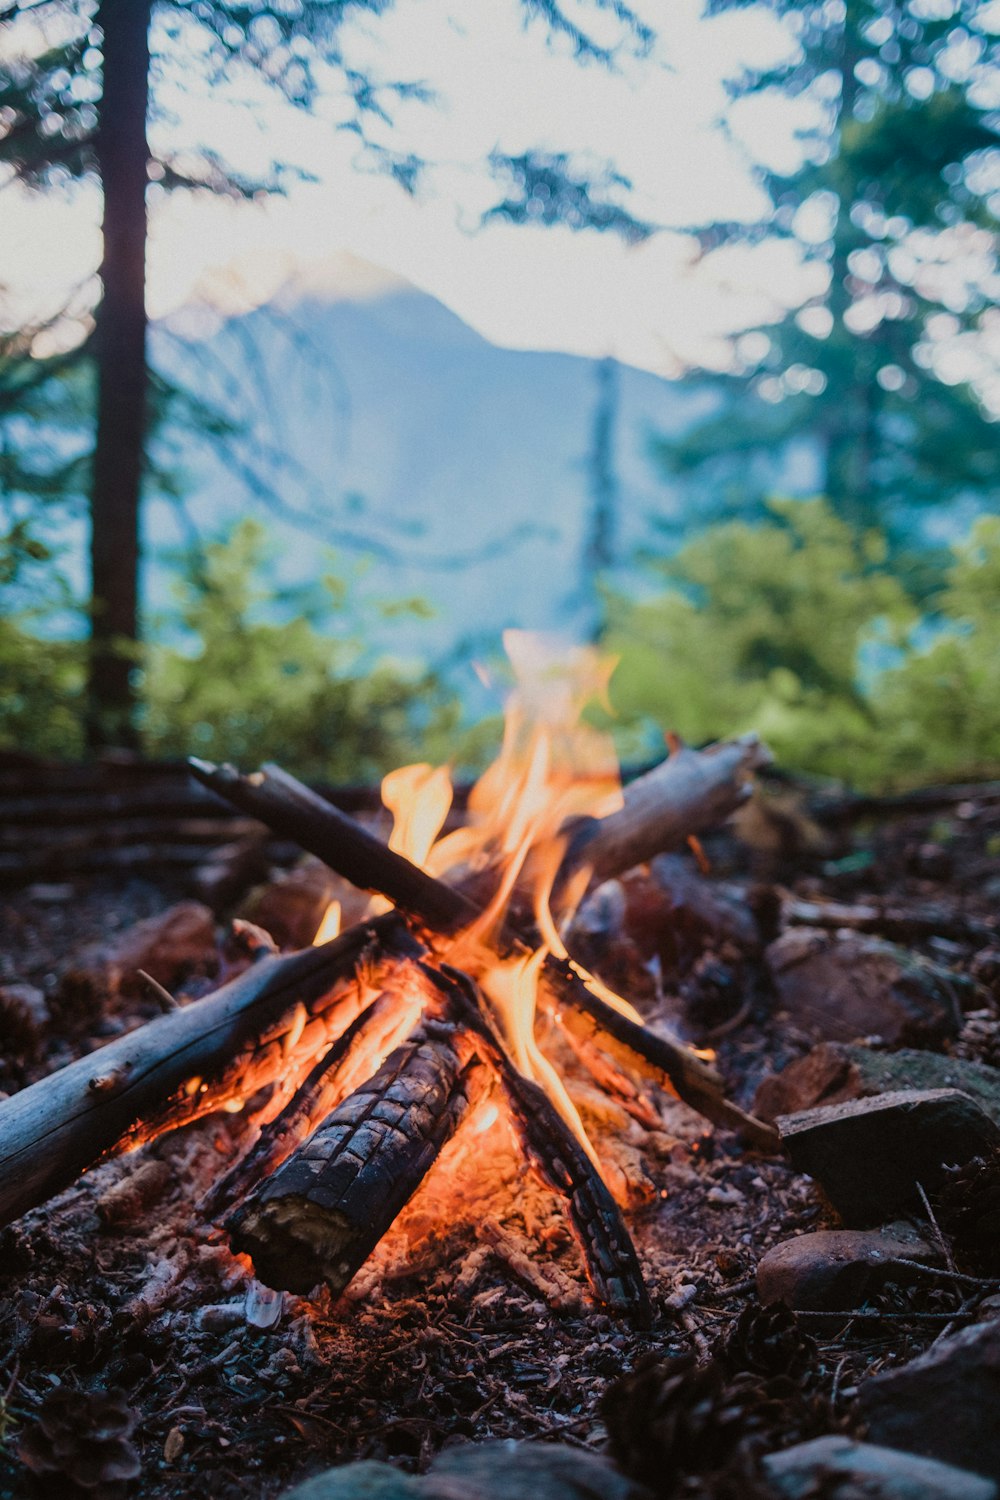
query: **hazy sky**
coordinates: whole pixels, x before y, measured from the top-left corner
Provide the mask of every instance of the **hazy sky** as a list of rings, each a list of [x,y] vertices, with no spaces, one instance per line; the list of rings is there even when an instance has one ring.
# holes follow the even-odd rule
[[[805,117],[803,104],[746,100],[730,112],[728,133],[718,124],[727,104],[723,78],[787,54],[790,40],[766,10],[752,8],[707,22],[699,19],[700,0],[673,0],[639,7],[661,34],[652,58],[624,58],[616,71],[579,63],[536,22],[527,26],[515,0],[399,0],[385,16],[354,22],[344,36],[348,62],[384,75],[425,80],[437,91],[438,103],[399,106],[387,143],[437,162],[414,198],[367,167],[356,136],[335,128],[344,108],[332,90],[313,118],[285,108],[260,84],[207,91],[190,82],[196,68],[167,68],[157,97],[172,115],[168,128],[172,147],[208,143],[238,167],[254,171],[273,159],[297,162],[317,178],[258,208],[151,189],[150,311],[162,317],[193,297],[210,294],[234,309],[264,298],[299,265],[348,250],[417,283],[499,344],[605,354],[670,374],[686,358],[711,358],[720,332],[765,313],[782,292],[797,301],[793,253],[787,246],[724,253],[708,268],[695,266],[691,240],[677,231],[714,217],[751,218],[766,208],[746,166],[752,156],[781,167],[796,161],[795,128]],[[631,248],[612,235],[496,224],[477,231],[478,216],[497,194],[478,164],[495,146],[512,155],[529,147],[583,151],[613,163],[635,183],[630,205],[636,215],[669,228]],[[0,189],[0,277],[16,307],[52,308],[96,267],[99,248],[97,195],[83,190],[72,201],[43,198],[10,186]]]

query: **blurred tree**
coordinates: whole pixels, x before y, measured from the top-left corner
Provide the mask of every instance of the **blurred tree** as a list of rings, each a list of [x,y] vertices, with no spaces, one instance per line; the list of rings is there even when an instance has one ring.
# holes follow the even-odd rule
[[[209,146],[193,154],[170,149],[157,85],[200,76],[210,86],[242,69],[275,89],[290,105],[308,109],[320,94],[338,86],[347,99],[342,127],[358,132],[369,152],[411,192],[423,163],[372,138],[370,125],[389,122],[394,100],[428,97],[421,83],[371,79],[348,66],[340,47],[343,22],[353,13],[381,14],[392,0],[0,0],[0,23],[6,30],[0,68],[0,165],[23,183],[39,189],[65,188],[82,179],[98,181],[104,199],[99,301],[77,311],[78,341],[42,370],[31,343],[24,352],[32,366],[27,376],[9,359],[1,363],[0,420],[27,388],[81,360],[92,363],[95,375],[92,459],[89,486],[92,591],[88,694],[90,745],[136,740],[134,668],[139,630],[140,499],[149,456],[150,382],[146,349],[145,258],[148,184],[247,198],[281,188],[289,170],[275,163],[261,179],[250,180],[234,171]],[[566,157],[546,158],[546,189],[564,206],[551,214],[573,224],[633,233],[628,214],[601,202],[602,189],[620,184],[613,174],[590,180]],[[615,51],[591,38],[573,5],[566,9],[556,0],[521,0],[525,13],[571,41],[579,58],[608,62]],[[532,203],[537,196],[536,158],[496,158],[496,173],[520,181]],[[645,49],[651,37],[624,0],[613,0],[623,44]],[[146,131],[159,123],[155,150]],[[516,193],[506,206],[517,217]],[[591,0],[599,11],[607,0]]]
[[[758,169],[772,208],[759,223],[716,223],[700,232],[704,252],[778,236],[796,241],[804,268],[803,284],[816,290],[779,320],[735,340],[732,369],[716,379],[725,399],[718,411],[681,440],[658,444],[668,470],[736,479],[744,505],[753,498],[754,456],[777,451],[793,437],[806,437],[820,457],[820,489],[856,530],[883,523],[894,540],[905,533],[914,506],[970,494],[992,505],[1000,499],[1000,378],[988,342],[997,330],[999,166],[997,119],[1000,53],[996,7],[981,0],[706,0],[710,16],[759,3],[786,21],[793,42],[787,62],[768,71],[744,76],[731,86],[735,99],[771,93],[794,97],[812,110],[813,126],[802,132],[803,164],[787,175]]]

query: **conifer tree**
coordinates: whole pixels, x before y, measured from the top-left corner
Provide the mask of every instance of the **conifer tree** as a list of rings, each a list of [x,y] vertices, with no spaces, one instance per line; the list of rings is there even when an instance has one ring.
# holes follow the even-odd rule
[[[815,125],[803,135],[801,166],[786,175],[758,169],[772,207],[758,223],[715,223],[700,231],[704,252],[776,236],[794,239],[815,292],[777,321],[735,341],[733,369],[717,378],[725,398],[718,411],[681,441],[659,444],[667,468],[730,482],[742,506],[760,496],[762,470],[753,495],[754,456],[778,451],[793,438],[807,438],[820,460],[820,486],[836,512],[858,531],[878,523],[900,537],[912,526],[914,507],[969,495],[993,507],[1000,501],[1000,381],[985,342],[996,319],[1000,145],[997,129],[1000,42],[994,8],[977,0],[757,0],[785,21],[794,39],[786,63],[732,83],[734,99],[771,92],[800,99],[814,111]],[[707,0],[711,16],[746,6],[748,0]]]

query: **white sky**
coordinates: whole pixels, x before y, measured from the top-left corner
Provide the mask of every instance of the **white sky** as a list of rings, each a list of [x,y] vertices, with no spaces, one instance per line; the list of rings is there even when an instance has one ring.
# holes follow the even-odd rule
[[[281,105],[263,85],[241,103],[234,92],[200,90],[189,69],[171,69],[157,96],[174,117],[167,128],[171,147],[208,143],[239,168],[259,171],[271,158],[299,163],[317,178],[262,206],[235,206],[208,198],[152,191],[148,295],[153,316],[169,314],[190,299],[211,294],[233,309],[264,299],[298,267],[346,251],[385,267],[438,297],[496,343],[616,357],[667,374],[689,359],[712,359],[720,333],[765,315],[783,295],[798,301],[794,251],[782,245],[715,256],[709,268],[695,266],[692,243],[679,229],[715,218],[753,218],[767,207],[746,169],[749,155],[786,168],[798,159],[793,130],[805,120],[803,104],[746,100],[730,113],[730,135],[718,123],[727,103],[722,79],[787,54],[789,39],[766,10],[751,8],[708,22],[699,19],[700,0],[650,0],[641,7],[662,36],[651,60],[624,60],[618,72],[579,64],[536,23],[526,27],[517,0],[399,0],[386,15],[356,23],[345,36],[347,60],[390,76],[425,79],[439,94],[438,106],[410,103],[398,108],[387,142],[440,163],[413,200],[388,178],[362,170],[357,137],[334,128],[340,106],[331,95],[312,118]],[[672,228],[631,248],[613,235],[498,224],[475,232],[478,215],[497,194],[477,165],[495,146],[513,155],[529,147],[588,151],[613,163],[636,184],[630,205],[635,214]],[[97,195],[81,192],[72,201],[34,195],[9,186],[0,190],[0,280],[13,307],[46,311],[94,272],[99,252]]]

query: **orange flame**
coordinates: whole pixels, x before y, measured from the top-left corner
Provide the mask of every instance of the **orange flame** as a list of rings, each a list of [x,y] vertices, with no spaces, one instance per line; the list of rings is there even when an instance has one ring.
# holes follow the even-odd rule
[[[552,910],[553,895],[566,845],[565,827],[574,817],[604,817],[622,805],[617,759],[609,737],[585,722],[582,715],[594,700],[607,708],[607,689],[615,661],[588,647],[564,648],[527,633],[508,631],[503,640],[516,680],[506,705],[501,751],[470,792],[467,826],[438,837],[451,806],[452,790],[447,770],[422,764],[401,768],[385,778],[381,794],[394,819],[390,846],[433,874],[454,881],[486,872],[494,881],[492,897],[479,920],[455,940],[454,961],[477,979],[490,1002],[517,1068],[544,1089],[597,1166],[597,1156],[558,1071],[539,1045],[535,1030],[538,977],[547,954],[567,958],[560,931],[585,892],[590,872],[583,869],[558,889],[558,912]],[[493,944],[515,891],[530,895],[541,943],[532,955],[503,960]],[[638,1021],[634,1009],[590,975],[580,972],[587,983],[614,1007]]]

